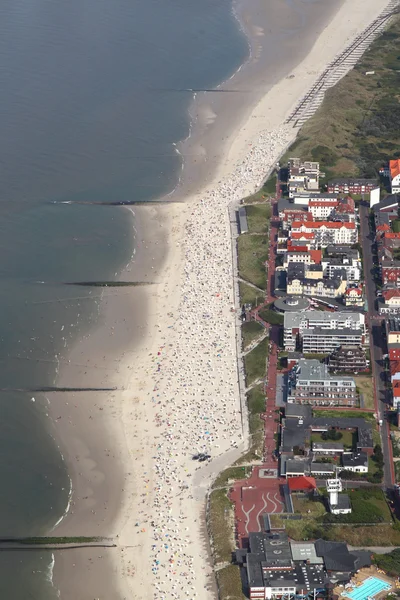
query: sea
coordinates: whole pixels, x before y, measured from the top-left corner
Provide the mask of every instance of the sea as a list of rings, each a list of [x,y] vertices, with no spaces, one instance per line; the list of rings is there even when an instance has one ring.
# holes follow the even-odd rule
[[[248,41],[234,13],[231,0],[72,0],[61,2],[46,0],[0,0],[0,482],[0,538],[46,535],[62,517],[68,505],[71,480],[49,423],[46,388],[55,384],[60,361],[77,338],[97,323],[99,290],[69,285],[81,281],[111,280],[126,263],[134,250],[132,223],[125,210],[108,203],[151,200],[172,192],[179,183],[184,159],[175,146],[191,134],[189,112],[195,89],[212,89],[231,76],[251,55]],[[52,581],[53,554],[49,551],[5,551],[0,553],[0,598],[18,600],[49,600],[60,596]],[[321,0],[265,0],[298,12],[307,1],[314,3]]]

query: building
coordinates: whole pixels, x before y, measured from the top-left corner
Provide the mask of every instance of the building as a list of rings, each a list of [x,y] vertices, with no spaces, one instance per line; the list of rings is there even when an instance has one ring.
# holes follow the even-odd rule
[[[400,313],[400,289],[391,289],[382,291],[382,297],[378,299],[378,306],[379,314],[384,315],[395,315]]]
[[[304,313],[286,313],[284,316],[284,344],[285,350],[293,351],[302,346],[306,332],[313,333],[319,339],[321,330],[326,335],[326,339],[330,338],[329,346],[334,346],[327,352],[331,352],[342,345],[362,345],[365,341],[365,315],[355,312],[332,312],[312,310]],[[344,331],[344,344],[340,343],[340,331]],[[313,337],[312,335],[305,345],[310,348]],[[359,340],[357,343],[349,341],[355,338]],[[353,334],[349,332],[358,332]]]
[[[274,309],[279,313],[303,311],[309,310],[310,306],[310,301],[306,298],[301,297],[297,296],[278,297],[274,302]]]
[[[308,209],[312,216],[314,220],[327,220],[335,210],[338,206],[338,201],[336,196],[332,194],[333,198],[328,200],[310,200],[309,202]]]
[[[373,206],[372,209],[376,220],[379,213],[388,213],[389,220],[397,218],[398,211],[399,205],[399,197],[395,194],[391,194]]]
[[[360,283],[351,283],[347,285],[344,294],[344,301],[346,307],[363,307],[364,305],[363,289]]]
[[[288,185],[289,197],[292,198],[296,195],[312,191],[317,192],[319,189],[319,175],[320,177],[319,163],[311,161],[302,161],[298,158],[290,158],[288,162]]]
[[[329,193],[344,194],[363,194],[370,193],[373,189],[377,187],[377,181],[372,179],[363,179],[343,178],[341,179],[334,179],[329,181],[327,185]]]
[[[400,162],[399,158],[394,160],[390,160],[389,165],[389,174],[391,185],[391,190],[392,194],[400,193]]]
[[[312,450],[315,455],[325,455],[327,456],[338,455],[344,452],[344,446],[342,443],[331,441],[327,441],[325,442],[312,442]]]
[[[311,278],[304,278],[303,280],[295,279],[288,283],[287,292],[296,295],[298,294],[313,297],[324,298],[329,298],[333,299],[338,298],[342,298],[346,288],[346,281],[339,278],[328,278],[324,277],[318,280]]]
[[[336,274],[345,271],[346,274],[345,279],[349,282],[358,282],[361,278],[361,260],[358,258],[347,257],[346,255],[342,254],[335,257],[326,257],[322,259],[321,263],[323,270],[325,276],[330,278],[335,277]]]
[[[400,344],[400,318],[396,317],[387,319],[384,321],[386,329],[387,341],[388,346],[394,344]]]
[[[364,474],[368,473],[368,456],[366,452],[346,452],[341,455],[341,459],[342,465],[343,470],[350,471],[355,473]]]
[[[240,234],[247,233],[248,231],[247,215],[245,207],[240,207],[237,212],[237,215],[239,227],[239,232]]]
[[[334,329],[328,330],[321,328],[315,328],[312,330],[307,330],[302,333],[302,351],[305,353],[310,353],[329,354],[341,346],[345,347],[352,346],[359,346],[365,343],[365,337],[363,333],[360,329]]]
[[[358,240],[358,234],[356,224],[353,222],[329,222],[331,221],[305,222],[296,221],[292,223],[291,238],[295,234],[314,233],[315,237],[315,241],[318,246],[323,248],[331,244],[355,244]]]
[[[287,279],[287,293],[291,295],[312,296],[323,298],[337,298],[342,297],[345,291],[347,283],[343,278],[345,272],[340,273],[341,278],[337,272],[336,277],[331,279],[323,276],[322,266],[317,264],[309,264],[292,262],[288,264]]]
[[[358,399],[358,395],[356,389],[356,383],[352,377],[330,375],[327,366],[314,359],[310,360],[302,358],[289,374],[288,381],[288,392],[287,403],[293,403],[308,404],[320,406],[356,406]]]
[[[392,343],[388,344],[388,352],[389,360],[390,362],[395,361],[400,361],[400,343]]]
[[[400,380],[393,377],[392,378],[392,400],[393,406],[396,410],[400,405]]]
[[[303,493],[310,493],[314,492],[317,488],[315,478],[311,477],[299,476],[301,477],[293,477],[288,480],[288,488],[290,493],[294,493],[298,492]]]
[[[349,346],[345,347],[341,346],[330,355],[328,359],[328,368],[333,371],[357,373],[367,370],[369,366],[367,363],[365,352],[361,346]]]
[[[285,408],[285,417],[282,422],[280,451],[281,457],[287,460],[293,459],[295,448],[300,455],[308,455],[310,448],[311,432],[321,433],[326,432],[333,428],[338,430],[356,432],[357,435],[354,449],[358,452],[364,452],[370,457],[373,453],[374,443],[372,425],[364,419],[351,417],[347,418],[343,417],[312,417],[312,407],[309,405],[301,405],[287,404]],[[296,473],[300,475],[303,473]]]
[[[315,550],[308,549],[306,562],[298,550],[293,557],[290,543],[286,533],[270,532],[249,532],[249,548],[237,550],[236,555],[236,562],[246,569],[250,600],[261,599],[283,598],[299,595],[306,597],[324,589],[326,575],[323,560],[317,556]]]
[[[290,262],[299,262],[303,263],[307,265],[316,264],[321,264],[322,256],[322,250],[295,249],[291,250],[288,249],[287,253],[285,254],[283,266],[287,268]]]
[[[400,285],[400,260],[382,260],[380,264],[380,269],[381,277],[383,285],[392,284],[396,286]]]
[[[348,514],[352,511],[350,499],[348,495],[341,493],[343,489],[342,485],[342,481],[338,478],[336,473],[336,479],[328,479],[326,482],[326,487],[328,494],[328,504],[330,512],[335,515],[340,514]]]

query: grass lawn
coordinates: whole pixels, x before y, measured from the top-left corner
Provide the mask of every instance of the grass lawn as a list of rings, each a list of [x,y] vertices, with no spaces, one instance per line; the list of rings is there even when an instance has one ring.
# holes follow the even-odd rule
[[[335,440],[335,443],[342,443],[346,449],[351,449],[355,447],[356,437],[356,433],[349,431],[339,431],[342,435],[341,439]],[[318,433],[311,433],[311,441],[316,443],[327,442],[322,438],[322,434]]]
[[[217,571],[216,575],[218,586],[220,600],[243,600],[242,584],[239,567],[235,565],[229,565]]]
[[[395,476],[397,483],[400,479],[400,461],[395,461],[394,464],[395,474]]]
[[[243,346],[245,348],[249,345],[264,331],[264,327],[260,323],[256,321],[250,321],[242,324],[241,330],[242,334]]]
[[[304,356],[307,359],[315,359],[320,361],[321,362],[325,360],[329,355],[328,353],[305,353]]]
[[[397,98],[400,80],[399,67],[399,49],[398,38],[400,31],[400,21],[398,20],[372,44],[355,67],[335,86],[327,91],[324,102],[312,118],[308,120],[302,128],[298,137],[281,160],[282,165],[288,157],[295,155],[306,159],[319,161],[327,179],[334,177],[350,177],[354,176],[377,177],[378,168],[391,157],[396,157],[400,143],[400,122]],[[366,77],[365,71],[375,71],[374,75]],[[397,116],[393,124],[391,117],[394,112]]]
[[[281,314],[275,311],[268,309],[263,309],[259,311],[259,316],[266,322],[272,325],[283,325],[284,319],[284,318],[283,314]]]
[[[391,224],[392,228],[395,233],[399,233],[400,231],[400,219],[396,219],[391,222]]]
[[[297,497],[294,493],[292,497],[293,506],[295,513],[298,513],[314,518],[322,517],[326,513],[326,509],[322,499],[315,500],[317,501]]]
[[[234,532],[234,512],[233,505],[230,501],[227,496],[226,490],[214,490],[210,495],[209,512],[209,518],[208,522],[211,533],[211,538],[213,553],[214,563],[217,564],[221,562],[231,562],[231,554],[235,547]]]
[[[248,303],[255,307],[262,303],[264,299],[264,294],[260,291],[255,289],[249,285],[241,281],[239,283],[239,292],[241,305]]]
[[[268,258],[268,253],[269,245],[267,236],[259,236],[244,234],[239,236],[237,241],[238,249],[239,276],[243,279],[262,289],[266,288],[266,272],[264,263]]]
[[[400,545],[400,532],[393,524],[390,511],[386,503],[384,495],[380,488],[362,488],[354,490],[347,490],[353,504],[353,514],[338,516],[335,523],[323,522],[330,514],[326,513],[322,501],[313,501],[293,498],[295,512],[303,514],[303,518],[297,521],[283,520],[277,515],[271,515],[272,525],[276,527],[284,526],[289,536],[298,541],[321,537],[326,540],[339,541],[344,541],[351,545],[364,546],[377,546]],[[369,518],[373,519],[384,518],[385,523],[376,522],[372,525],[365,526],[354,523],[346,525],[340,523],[340,519],[349,520],[353,515],[359,522]]]
[[[251,435],[251,440],[249,450],[241,457],[236,461],[235,465],[239,465],[245,463],[260,460],[263,454],[264,438],[264,422],[261,418],[260,415],[265,412],[265,395],[263,389],[263,384],[259,384],[250,390],[247,394],[247,400],[249,415],[249,431]]]
[[[266,372],[266,359],[268,352],[269,338],[267,337],[244,357],[244,362],[246,377],[246,386],[249,386],[258,379],[263,378]]]
[[[341,417],[350,418],[362,418],[372,423],[376,423],[376,419],[374,418],[373,413],[371,413],[360,411],[359,412],[355,411],[341,411],[340,409],[336,410],[332,409],[326,410],[321,410],[315,409],[317,410],[313,410],[313,417],[320,417],[337,418]]]
[[[359,391],[363,396],[364,404],[363,408],[370,409],[374,409],[374,398],[373,383],[372,378],[364,375],[359,375],[354,377],[356,384]]]
[[[269,227],[269,220],[272,214],[272,210],[269,202],[264,204],[260,204],[248,206],[246,207],[246,211],[249,233],[262,233],[267,234]]]

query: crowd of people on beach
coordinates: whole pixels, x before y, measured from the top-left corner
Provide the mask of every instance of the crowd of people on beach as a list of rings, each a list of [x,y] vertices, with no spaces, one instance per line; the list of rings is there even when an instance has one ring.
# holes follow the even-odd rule
[[[150,450],[154,464],[154,474],[144,473],[142,500],[137,523],[138,533],[151,536],[152,568],[154,596],[157,600],[209,598],[213,583],[211,566],[207,562],[206,550],[202,548],[202,557],[197,552],[202,525],[201,512],[205,505],[194,494],[193,474],[203,466],[193,459],[194,454],[205,453],[213,458],[239,443],[241,436],[241,423],[235,327],[239,306],[234,306],[234,297],[231,232],[228,205],[257,189],[287,143],[290,135],[283,129],[274,132],[261,134],[257,144],[250,145],[246,159],[213,189],[207,192],[193,205],[185,227],[185,262],[179,308],[174,324],[153,358],[151,402],[154,412],[153,417],[157,432],[154,447]]]

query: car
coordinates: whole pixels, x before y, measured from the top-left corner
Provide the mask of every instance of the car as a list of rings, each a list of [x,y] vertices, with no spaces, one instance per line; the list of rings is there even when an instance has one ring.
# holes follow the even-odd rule
[[[199,462],[203,462],[210,459],[212,457],[208,454],[204,454],[199,458]]]

